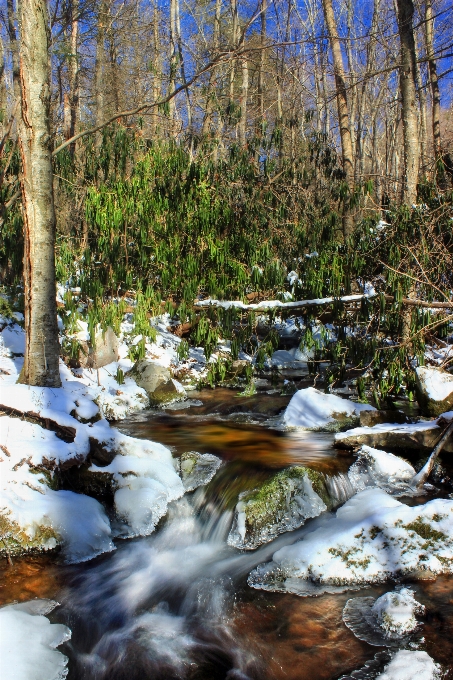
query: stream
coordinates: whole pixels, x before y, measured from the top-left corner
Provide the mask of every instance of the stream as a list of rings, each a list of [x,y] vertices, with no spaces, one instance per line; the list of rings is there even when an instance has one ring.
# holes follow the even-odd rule
[[[172,503],[168,513],[152,536],[117,543],[117,550],[87,563],[67,566],[54,556],[27,557],[1,566],[0,604],[49,596],[62,604],[48,618],[69,625],[73,638],[59,648],[70,658],[68,680],[335,680],[360,668],[382,649],[358,640],[342,621],[342,611],[347,599],[357,596],[378,596],[392,588],[391,584],[305,598],[294,595],[255,590],[247,586],[247,574],[258,564],[269,560],[277,549],[292,543],[323,520],[322,516],[256,550],[243,552],[228,546],[226,542],[238,493],[256,486],[278,470],[297,463],[310,466],[336,481],[331,487],[341,497],[343,479],[354,457],[332,448],[333,435],[322,433],[282,433],[271,426],[290,398],[275,394],[236,398],[234,390],[218,389],[191,394],[193,407],[144,411],[116,424],[121,431],[134,437],[151,439],[169,446],[175,456],[190,450],[218,455],[224,463],[210,483]],[[453,577],[409,583],[417,600],[426,606],[421,647],[447,670],[447,678],[453,677]],[[373,673],[356,677],[376,677]]]

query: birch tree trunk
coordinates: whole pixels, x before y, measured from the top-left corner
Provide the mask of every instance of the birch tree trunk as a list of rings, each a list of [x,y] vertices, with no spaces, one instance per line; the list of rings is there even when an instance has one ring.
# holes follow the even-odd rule
[[[19,131],[19,139],[23,171],[21,183],[24,229],[24,285],[26,342],[25,359],[19,382],[38,386],[57,387],[61,385],[59,370],[59,347],[56,302],[55,257],[55,222],[50,131],[50,78],[49,59],[50,35],[46,0],[22,0],[19,5],[20,39],[20,72],[22,103]]]
[[[71,4],[71,14],[69,44],[70,55],[68,59],[69,93],[65,95],[64,118],[64,135],[65,139],[71,139],[75,134],[79,97],[79,81],[78,50],[78,0],[74,0]],[[69,147],[72,156],[75,151],[75,143]]]
[[[400,85],[402,101],[402,114],[404,149],[404,172],[402,186],[402,201],[410,206],[416,203],[417,195],[417,187],[420,157],[419,150],[418,125],[416,86],[416,67],[415,44],[413,29],[413,20],[414,8],[412,0],[396,0],[397,6],[398,29],[400,38],[400,55],[401,59],[400,70]]]
[[[354,160],[346,84],[342,53],[333,8],[332,0],[323,0],[324,15],[330,40],[333,59],[336,88],[336,95],[341,138],[343,171],[345,176],[345,180],[350,193],[354,190]],[[347,198],[345,201],[343,217],[343,231],[345,240],[352,234],[354,227],[354,222]]]

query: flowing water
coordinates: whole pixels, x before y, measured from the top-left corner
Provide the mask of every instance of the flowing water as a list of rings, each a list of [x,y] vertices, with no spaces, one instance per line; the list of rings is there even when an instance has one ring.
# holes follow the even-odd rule
[[[355,595],[376,597],[392,587],[388,585],[308,598],[254,590],[246,585],[247,574],[259,563],[269,560],[276,549],[293,542],[325,519],[321,517],[307,521],[304,527],[281,536],[255,551],[241,552],[226,544],[238,492],[254,487],[280,469],[298,463],[320,470],[330,479],[330,492],[340,503],[348,492],[345,473],[354,459],[333,449],[331,435],[314,433],[296,436],[272,429],[273,418],[289,399],[270,395],[238,400],[231,391],[219,390],[194,395],[203,404],[183,410],[144,412],[118,424],[122,431],[134,436],[153,439],[171,447],[175,456],[190,450],[217,454],[225,462],[209,485],[171,504],[169,512],[152,537],[117,542],[117,550],[87,564],[64,566],[51,556],[16,560],[13,566],[2,565],[0,601],[26,600],[36,597],[53,597],[62,604],[49,618],[66,623],[72,630],[72,639],[60,648],[69,658],[69,680],[246,680],[334,680],[363,666],[379,649],[357,639],[341,620],[346,601]],[[423,624],[423,647],[434,659],[448,667],[453,663],[453,579],[443,577],[413,584],[416,598],[428,609]]]

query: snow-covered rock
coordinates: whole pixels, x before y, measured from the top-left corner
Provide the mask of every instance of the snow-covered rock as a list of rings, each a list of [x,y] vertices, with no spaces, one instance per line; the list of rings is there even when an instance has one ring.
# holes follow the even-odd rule
[[[100,328],[95,335],[95,347],[91,345],[87,331],[87,326],[86,322],[78,321],[78,323],[82,328],[75,336],[79,343],[80,347],[79,355],[77,361],[77,365],[86,368],[98,369],[119,360],[119,342],[118,338],[110,326],[103,333]]]
[[[10,605],[0,608],[0,677],[4,680],[63,680],[67,674],[67,657],[55,649],[71,637],[71,630],[62,624],[51,624],[45,615],[49,613],[58,603],[47,600],[36,600],[28,602]]]
[[[329,500],[323,477],[319,472],[300,466],[294,466],[278,473],[268,480],[257,490],[242,493],[237,504],[231,530],[228,537],[228,544],[241,549],[253,549],[264,543],[268,542],[280,534],[300,527],[307,518],[316,517],[326,510]]]
[[[355,448],[364,445],[380,449],[403,450],[410,449],[432,451],[446,425],[453,417],[453,410],[444,414],[438,419],[430,421],[423,421],[411,424],[400,424],[385,423],[369,427],[357,427],[343,432],[335,433],[335,445],[341,448]],[[449,438],[442,449],[446,452],[453,453],[453,439]]]
[[[410,484],[416,473],[413,467],[407,462],[401,458],[393,454],[363,445],[357,453],[358,459],[350,468],[348,474],[350,480],[355,490],[360,491],[370,487],[378,487],[383,489],[393,495],[413,494],[414,490]]]
[[[377,676],[376,680],[437,680],[441,678],[441,669],[440,665],[435,663],[431,657],[424,651],[399,650],[392,659],[381,675]]]
[[[401,590],[393,592],[388,592],[377,599],[371,609],[372,613],[376,616],[377,622],[387,635],[397,635],[401,636],[413,631],[418,625],[415,614],[423,614],[425,607],[415,600],[413,591],[408,588],[402,588]]]
[[[359,415],[361,411],[374,410],[373,406],[353,402],[331,394],[327,394],[311,387],[299,390],[294,394],[283,415],[283,425],[290,427],[296,427],[308,430],[322,430],[335,431],[359,421]]]
[[[416,390],[417,400],[424,414],[430,416],[437,416],[453,408],[453,375],[439,368],[435,368],[426,366],[421,366],[416,369]]]
[[[271,563],[258,566],[249,576],[249,584],[255,588],[293,592],[304,595],[334,586],[344,586],[383,581],[397,575],[410,574],[415,577],[426,570],[435,574],[453,572],[453,500],[435,499],[423,505],[412,507],[406,506],[380,489],[367,489],[352,497],[322,526],[309,533],[301,540],[276,552]]]
[[[413,591],[408,588],[401,588],[392,592],[388,592],[376,599],[372,597],[355,597],[348,600],[343,610],[343,620],[345,624],[354,634],[357,638],[374,646],[401,647],[409,643],[413,633],[421,627],[415,617],[416,614],[421,615],[425,612],[425,607],[415,600]]]

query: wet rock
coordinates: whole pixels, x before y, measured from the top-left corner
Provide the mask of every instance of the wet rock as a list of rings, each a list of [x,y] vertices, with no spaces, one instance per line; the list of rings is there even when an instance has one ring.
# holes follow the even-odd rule
[[[259,489],[241,494],[235,512],[232,528],[228,537],[228,544],[241,549],[253,549],[264,543],[268,542],[280,534],[297,528],[304,524],[305,519],[317,516],[327,509],[330,501],[322,474],[311,469],[300,466],[296,466],[278,473],[262,485]]]
[[[86,340],[79,340],[81,348],[78,359],[75,361],[76,365],[85,368],[90,368],[97,369],[116,361],[118,361],[119,355],[118,351],[119,345],[118,339],[112,328],[108,327],[104,333],[100,332],[95,335],[95,348]]]
[[[201,454],[194,451],[182,453],[180,460],[180,471],[185,491],[192,491],[200,486],[208,484],[215,475],[221,464],[221,460],[216,456],[212,454]]]
[[[365,410],[360,412],[360,425],[366,427],[372,427],[378,424],[387,423],[393,423],[400,424],[407,423],[407,417],[402,410]]]
[[[374,427],[360,427],[335,434],[334,444],[340,448],[351,449],[365,445],[378,449],[394,451],[415,450],[431,452],[441,435],[445,425],[451,418],[446,419],[447,413],[444,418],[431,421],[423,421],[418,423],[397,425],[391,423],[375,425]],[[444,446],[443,451],[453,453],[453,441],[451,437]]]
[[[429,416],[437,416],[448,411],[453,408],[453,375],[439,368],[422,366],[416,369],[416,390],[417,400],[424,415]]]

